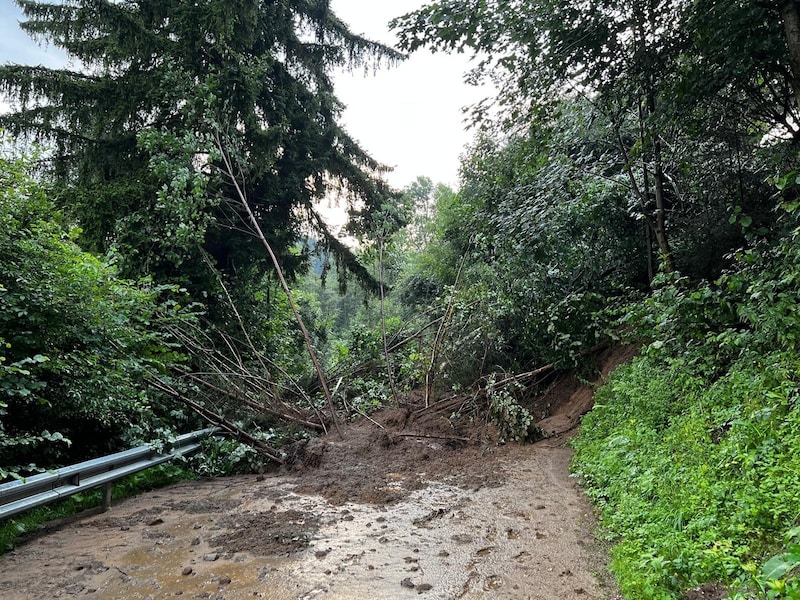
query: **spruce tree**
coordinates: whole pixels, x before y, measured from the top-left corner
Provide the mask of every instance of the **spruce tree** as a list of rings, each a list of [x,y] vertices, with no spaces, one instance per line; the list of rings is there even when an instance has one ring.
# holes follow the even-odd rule
[[[49,3],[30,0],[16,0],[27,20],[20,26],[36,40],[64,50],[70,60],[64,69],[9,64],[0,67],[0,90],[15,101],[17,110],[0,118],[0,125],[16,135],[43,142],[54,148],[50,160],[59,200],[83,230],[82,244],[94,252],[114,251],[125,276],[150,274],[160,281],[179,281],[198,292],[213,285],[209,262],[246,287],[261,279],[270,267],[256,240],[242,229],[241,215],[226,200],[234,195],[224,177],[217,178],[208,158],[208,135],[218,135],[239,160],[239,178],[261,226],[291,272],[299,260],[287,251],[309,226],[356,274],[365,274],[351,254],[330,233],[312,207],[315,201],[338,190],[358,219],[365,220],[390,192],[380,176],[381,168],[336,122],[343,107],[334,94],[330,71],[338,67],[367,68],[402,58],[396,51],[356,35],[331,11],[328,0],[68,0]]]

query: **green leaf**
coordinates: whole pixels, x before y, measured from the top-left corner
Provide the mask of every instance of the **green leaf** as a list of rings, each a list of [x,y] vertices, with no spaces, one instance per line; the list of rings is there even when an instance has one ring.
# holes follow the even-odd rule
[[[781,554],[773,557],[765,563],[762,569],[762,578],[765,580],[773,580],[782,578],[787,573],[797,566],[797,563],[786,560],[788,555],[784,554]]]

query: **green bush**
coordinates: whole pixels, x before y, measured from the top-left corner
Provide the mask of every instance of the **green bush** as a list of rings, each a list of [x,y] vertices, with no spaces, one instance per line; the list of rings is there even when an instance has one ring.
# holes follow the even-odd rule
[[[170,409],[148,390],[146,381],[153,373],[160,373],[181,357],[164,331],[171,325],[192,317],[176,302],[176,290],[120,280],[113,266],[79,249],[72,241],[74,234],[61,220],[40,184],[29,175],[25,160],[0,158],[0,383],[0,479],[12,474],[98,456],[150,437],[152,431],[163,424],[158,416]]]
[[[768,356],[764,360],[736,366],[712,384],[692,375],[685,362],[641,357],[619,370],[598,393],[594,411],[585,419],[583,430],[576,444],[576,470],[582,477],[589,494],[603,509],[603,524],[619,542],[614,551],[614,566],[624,591],[635,598],[674,598],[680,590],[708,581],[735,582],[749,561],[758,560],[800,516],[800,459],[795,450],[800,442],[800,408],[797,404],[796,362],[785,362],[781,356]]]
[[[779,541],[800,522],[800,364],[800,300],[797,295],[800,253],[791,235],[777,245],[742,253],[737,269],[712,284],[692,285],[680,278],[671,278],[648,300],[636,306],[627,320],[649,344],[631,364],[619,368],[598,392],[594,410],[587,416],[577,441],[574,468],[601,509],[603,524],[616,543],[612,564],[625,594],[632,598],[679,598],[682,591],[707,581],[722,582],[741,598],[798,598],[795,565],[790,561],[797,544],[782,553]],[[778,563],[790,566],[782,571],[771,569]]]

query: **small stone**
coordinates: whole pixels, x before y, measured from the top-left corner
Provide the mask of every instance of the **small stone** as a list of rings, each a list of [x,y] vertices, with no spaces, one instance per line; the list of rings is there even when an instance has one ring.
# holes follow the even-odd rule
[[[330,553],[331,549],[326,549],[328,550],[320,550],[316,552],[315,551],[315,556],[317,559],[321,559],[325,557]]]
[[[501,588],[504,584],[503,580],[500,576],[496,575],[491,575],[486,578],[484,589],[485,591],[494,590]]]
[[[401,586],[407,588],[411,589],[415,588],[415,584],[412,582],[410,578],[404,578],[400,583]]]
[[[130,527],[128,526],[121,526],[120,529],[122,531],[129,531],[130,529]]]
[[[230,584],[232,580],[229,576],[221,576],[217,582],[221,585],[225,585]]]
[[[182,569],[182,575],[185,576],[191,575],[193,572],[193,568],[189,566],[187,566]]]
[[[199,545],[201,542],[201,540],[198,536],[191,541],[191,545],[194,546]]]
[[[164,523],[163,519],[161,518],[155,518],[147,523],[148,526],[153,527],[151,526],[156,526]]]
[[[535,506],[535,510],[542,510],[546,509],[546,506],[542,504]]]
[[[204,555],[203,560],[209,562],[213,562],[218,560],[220,556],[218,553],[210,553],[212,554],[208,554]]]
[[[433,587],[432,585],[427,583],[423,583],[416,586],[418,593],[422,593],[428,591],[429,591],[434,588]]]

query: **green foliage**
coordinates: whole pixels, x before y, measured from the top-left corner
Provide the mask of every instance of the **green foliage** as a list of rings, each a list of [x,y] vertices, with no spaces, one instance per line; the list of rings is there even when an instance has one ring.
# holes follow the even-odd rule
[[[738,582],[737,588],[749,590],[745,592],[739,591],[731,595],[732,600],[745,600],[755,594],[757,598],[767,600],[783,599],[796,600],[800,597],[800,528],[794,527],[785,535],[785,545],[782,552],[770,558],[762,565],[760,571],[756,565],[749,563],[744,568],[746,575]]]
[[[189,458],[189,464],[193,472],[200,476],[209,477],[217,477],[238,474],[259,472],[265,468],[265,460],[255,449],[234,439],[209,437],[201,442],[201,450]],[[273,442],[276,434],[273,430],[256,434],[257,439],[266,442]]]
[[[390,395],[390,388],[385,382],[385,378],[377,377],[355,377],[348,380],[346,388],[339,390],[346,409],[350,412],[354,413],[354,417],[367,415],[379,409],[389,405]]]
[[[273,267],[247,228],[232,179],[219,173],[220,164],[210,147],[210,136],[219,136],[227,151],[243,159],[236,174],[260,224],[290,275],[303,267],[305,257],[288,252],[305,231],[315,230],[325,246],[354,274],[366,275],[351,252],[329,232],[313,204],[336,190],[352,211],[354,229],[365,229],[390,190],[378,174],[382,168],[338,124],[341,106],[333,92],[330,71],[340,67],[359,67],[402,58],[395,50],[353,34],[325,3],[256,1],[187,3],[179,0],[156,0],[88,3],[74,0],[56,3],[18,0],[26,19],[21,28],[37,39],[63,49],[80,69],[11,65],[0,66],[0,89],[16,101],[16,110],[0,117],[0,122],[13,134],[54,144],[54,152],[44,158],[57,183],[56,203],[81,227],[80,241],[84,248],[99,253],[116,252],[123,277],[152,276],[157,283],[179,284],[209,307],[208,317],[222,328],[229,320],[217,302],[215,268],[225,274],[231,287],[251,288]]]
[[[650,343],[633,363],[617,370],[596,396],[595,409],[587,416],[577,442],[575,466],[592,498],[602,507],[602,522],[616,541],[613,566],[624,592],[634,598],[677,598],[682,590],[709,581],[721,581],[733,588],[744,588],[740,597],[797,598],[795,542],[775,557],[776,541],[800,519],[800,461],[796,449],[800,443],[800,387],[798,353],[800,326],[800,301],[797,296],[798,248],[791,235],[776,244],[742,253],[736,269],[711,284],[691,285],[683,278],[667,278],[652,297],[634,308],[628,321]]]
[[[694,2],[654,1],[646,5],[634,0],[600,0],[588,6],[563,0],[516,0],[512,2],[457,0],[438,0],[393,21],[402,48],[413,51],[424,46],[434,51],[473,52],[477,64],[469,76],[474,80],[492,80],[499,88],[498,104],[506,111],[500,116],[514,123],[526,124],[536,112],[551,105],[557,98],[596,93],[599,103],[612,99],[621,103],[613,110],[626,111],[653,92],[658,96],[656,111],[663,111],[673,126],[679,120],[694,121],[700,112],[714,123],[721,110],[736,115],[748,126],[758,127],[769,121],[792,132],[794,128],[786,122],[785,114],[794,112],[791,73],[779,5],[752,0],[730,3],[702,0]],[[488,112],[482,103],[475,108],[476,118],[482,118]]]
[[[603,312],[613,304],[612,298],[623,297],[646,280],[646,259],[636,219],[628,210],[623,177],[598,177],[584,166],[594,151],[601,152],[603,127],[593,121],[591,105],[565,102],[552,117],[543,117],[526,132],[500,144],[485,136],[479,137],[462,164],[463,189],[456,195],[444,196],[437,202],[428,245],[410,263],[414,268],[400,286],[402,297],[415,307],[423,297],[440,311],[451,304],[453,314],[447,326],[443,353],[450,358],[447,375],[460,384],[470,384],[478,376],[499,368],[514,371],[554,362],[571,365],[581,351],[596,344],[603,337]],[[575,139],[585,136],[579,145]]]
[[[482,103],[474,108],[474,117],[497,137],[504,136],[514,146],[533,124],[532,138],[541,138],[539,130],[553,129],[550,152],[528,152],[527,173],[537,172],[531,166],[542,165],[535,179],[518,170],[519,158],[509,160],[510,169],[495,168],[496,179],[482,174],[487,184],[477,191],[482,201],[498,202],[493,186],[524,205],[527,215],[498,203],[489,207],[516,223],[523,236],[541,222],[566,239],[582,237],[541,209],[566,206],[579,227],[582,215],[604,225],[622,209],[642,230],[599,232],[639,246],[635,260],[647,266],[650,280],[657,270],[656,260],[695,279],[717,277],[727,265],[726,255],[750,237],[768,234],[775,218],[765,175],[782,162],[778,172],[794,169],[792,149],[783,140],[799,136],[794,89],[800,89],[792,69],[779,6],[750,0],[736,3],[617,0],[603,0],[587,6],[562,0],[501,2],[497,1],[438,0],[393,21],[404,49],[473,52],[477,65],[468,76],[475,81],[490,80],[499,88],[496,111]],[[477,149],[467,161],[464,192],[473,187]],[[585,194],[593,200],[588,204],[613,210],[576,211],[574,199]],[[531,211],[531,198],[547,200]],[[546,254],[548,261],[564,251],[559,248]],[[740,212],[730,224],[728,218],[736,206]],[[500,124],[499,134],[491,128],[492,118]],[[495,249],[502,256],[508,249]]]
[[[800,412],[794,400],[798,384],[792,380],[796,364],[786,364],[774,355],[766,361],[733,368],[710,385],[704,377],[695,375],[685,360],[665,361],[644,357],[621,369],[598,394],[596,409],[585,420],[580,439],[576,443],[576,469],[583,478],[590,494],[603,508],[603,523],[619,542],[614,551],[614,566],[624,592],[634,598],[676,598],[679,591],[707,581],[734,582],[748,562],[758,558],[797,517],[800,504],[800,464],[793,449],[800,441]]]
[[[499,433],[499,441],[503,443],[509,441],[532,441],[538,432],[534,424],[533,417],[528,410],[519,404],[514,396],[515,385],[506,385],[500,388],[496,387],[496,376],[491,374],[486,384],[486,392],[489,404],[489,415],[492,421],[498,425]]]
[[[3,350],[0,359],[0,474],[4,478],[17,472],[96,456],[137,441],[159,425],[159,414],[164,415],[161,399],[147,391],[146,380],[151,373],[159,373],[181,358],[175,346],[163,329],[191,318],[191,313],[179,304],[178,290],[120,280],[114,267],[79,249],[72,240],[75,233],[65,229],[42,187],[28,175],[25,160],[0,158],[0,340]]]

